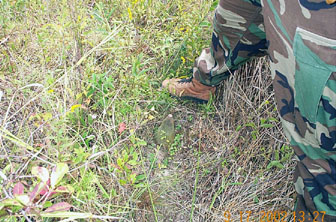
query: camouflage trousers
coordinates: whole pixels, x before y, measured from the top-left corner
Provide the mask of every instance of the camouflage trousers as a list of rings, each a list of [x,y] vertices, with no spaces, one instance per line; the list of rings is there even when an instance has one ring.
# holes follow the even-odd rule
[[[200,56],[195,62],[192,76],[206,85],[217,85],[242,64],[254,57],[262,56],[268,54],[271,61],[271,69],[278,111],[286,134],[295,152],[297,161],[294,177],[295,188],[297,193],[296,212],[304,211],[306,215],[304,219],[313,221],[317,211],[326,211],[324,221],[336,221],[336,4],[327,4],[325,0],[262,0],[221,0],[215,12],[214,23],[214,29],[211,47],[203,50]],[[323,221],[321,215],[314,221]]]

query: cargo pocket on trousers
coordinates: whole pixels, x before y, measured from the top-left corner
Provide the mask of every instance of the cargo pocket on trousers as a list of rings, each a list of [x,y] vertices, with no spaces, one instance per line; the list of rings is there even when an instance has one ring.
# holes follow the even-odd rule
[[[295,93],[296,91],[295,100],[302,116],[309,120],[311,123],[315,123],[318,106],[325,86],[332,72],[336,72],[336,40],[327,38],[297,27],[294,39],[294,44],[293,48],[296,61],[295,84]]]

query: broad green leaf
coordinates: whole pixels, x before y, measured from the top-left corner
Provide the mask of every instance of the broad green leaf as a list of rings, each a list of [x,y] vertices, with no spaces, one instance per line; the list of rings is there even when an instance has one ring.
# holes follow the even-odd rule
[[[200,26],[205,26],[210,27],[211,25],[211,23],[206,21],[204,21],[200,23]]]
[[[119,181],[121,185],[123,185],[127,184],[127,181],[122,179],[119,180]]]
[[[236,132],[238,132],[242,127],[243,126],[239,125],[236,127]]]
[[[147,186],[143,183],[138,183],[133,186],[136,188],[143,188]]]
[[[210,12],[211,11],[215,10],[218,4],[218,0],[215,0],[212,4],[210,8]]]
[[[43,206],[43,208],[47,208],[52,206],[53,205],[51,201],[46,201]]]
[[[133,159],[134,160],[131,160],[127,162],[129,165],[134,166],[140,163],[138,161]]]
[[[24,194],[22,195],[18,195],[14,198],[22,204],[26,206],[28,206],[30,203],[30,199],[28,195]]]
[[[22,207],[22,204],[18,201],[15,199],[6,199],[0,202],[0,210],[5,207],[8,206],[18,206]]]
[[[275,166],[280,169],[283,169],[284,168],[283,164],[279,163],[281,162],[276,162],[278,163],[275,163]]]
[[[280,169],[283,169],[285,167],[278,161],[272,161],[268,164],[267,169],[271,169],[272,167],[276,167]]]
[[[73,206],[66,202],[59,202],[61,203],[57,203],[48,208],[43,212],[48,213],[63,211],[67,211],[71,209],[70,208]]]
[[[58,163],[54,169],[51,174],[51,178],[50,182],[52,189],[54,189],[56,185],[60,182],[65,174],[68,173],[69,169],[67,164],[63,163]]]
[[[249,127],[256,128],[256,125],[252,122],[250,123],[248,123],[243,126],[245,126]]]
[[[147,142],[143,140],[139,140],[137,143],[137,145],[142,146],[146,146],[147,144]]]
[[[124,164],[123,159],[119,158],[117,160],[117,165],[121,168],[123,168]]]
[[[51,119],[53,118],[51,117],[53,117],[51,113],[47,112],[41,115],[44,120],[47,121]]]
[[[144,174],[141,174],[136,176],[136,181],[138,182],[143,180],[147,178],[146,177]]]
[[[8,213],[6,210],[1,210],[1,204],[0,206],[0,218],[5,216],[9,214]]]
[[[268,118],[268,121],[273,122],[271,121],[278,122],[279,122],[279,120],[273,117],[269,117],[271,118]]]
[[[32,168],[32,174],[40,179],[41,181],[46,182],[48,181],[49,177],[49,173],[47,169],[43,167],[35,166],[33,167]]]
[[[268,124],[264,123],[266,124],[261,124],[260,127],[263,128],[271,128],[275,126],[272,124]]]
[[[73,219],[88,218],[92,217],[92,214],[90,213],[82,213],[72,212],[68,212],[64,211],[66,212],[50,212],[52,213],[44,212],[43,212],[39,214],[43,217],[52,218],[69,218]]]
[[[138,160],[138,156],[137,152],[134,152],[132,155],[134,160]]]

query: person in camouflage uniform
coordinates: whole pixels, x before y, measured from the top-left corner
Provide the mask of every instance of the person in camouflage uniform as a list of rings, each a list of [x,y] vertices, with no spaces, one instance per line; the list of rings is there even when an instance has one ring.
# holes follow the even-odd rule
[[[270,55],[272,78],[279,115],[286,134],[296,154],[297,164],[294,175],[294,183],[297,196],[295,207],[296,212],[304,211],[306,220],[314,221],[314,211],[326,211],[324,221],[336,221],[336,5],[335,0],[299,0],[295,1],[285,0],[220,0],[219,5],[216,9],[213,24],[214,28],[211,47],[203,50],[200,57],[196,59],[193,69],[193,76],[188,79],[167,79],[161,84],[173,95],[177,97],[184,97],[206,102],[214,92],[217,85],[226,78],[242,64],[254,57],[262,56],[266,54]],[[322,213],[317,221],[322,221]]]

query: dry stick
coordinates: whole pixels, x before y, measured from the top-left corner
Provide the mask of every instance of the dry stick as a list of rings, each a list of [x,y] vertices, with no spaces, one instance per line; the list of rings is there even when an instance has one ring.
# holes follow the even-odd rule
[[[5,129],[0,128],[0,136],[1,136],[17,144],[18,145],[23,147],[29,150],[34,152],[38,152],[39,151],[33,148],[33,147],[29,145],[24,142],[20,141],[21,140],[7,130]]]
[[[93,215],[87,218],[88,220],[89,218],[92,219],[109,220],[122,220],[120,219],[124,220],[126,218],[119,217],[107,216],[103,216]],[[67,219],[62,220],[59,222],[64,222],[73,221],[76,219],[74,218],[69,218]]]
[[[10,103],[8,107],[4,118],[3,121],[2,127],[5,128],[6,119],[7,119],[10,109],[13,103],[13,101],[17,93],[18,92],[26,88],[33,87],[43,87],[43,85],[42,84],[34,83],[32,84],[27,85],[23,87],[22,87],[15,92],[11,99]],[[12,115],[9,119],[10,119],[14,116]],[[20,110],[22,109],[19,109],[16,113]]]
[[[110,148],[104,151],[99,152],[91,155],[86,162],[79,166],[69,171],[70,172],[72,172],[81,168],[85,166],[102,156],[112,151],[122,143],[130,139],[128,138],[133,134],[131,134],[125,138],[121,140]]]
[[[5,147],[4,148],[4,144],[0,133],[0,142],[2,146],[1,146],[4,151],[5,154],[7,154],[3,156],[5,157],[1,157],[0,155],[0,158],[6,158],[6,156],[8,160],[10,165],[12,166],[13,164],[11,160],[12,159],[8,157],[10,156],[8,153]],[[1,170],[0,172],[1,173]],[[1,177],[1,174],[0,175]]]
[[[158,222],[158,219],[156,210],[152,195],[151,190],[149,186],[149,181],[148,179],[149,175],[150,174],[145,171],[144,172],[145,176],[147,185],[146,187],[149,195],[152,207],[154,213],[155,221]],[[141,163],[144,170],[144,165],[143,156],[140,148],[140,153]],[[154,160],[152,164],[153,166],[154,164]]]
[[[103,120],[104,119],[107,112],[106,111],[106,110],[109,106],[113,104],[114,105],[114,101],[116,100],[119,95],[121,90],[123,89],[121,88],[119,88],[115,94],[115,95],[108,106],[106,108],[104,104]],[[114,127],[116,124],[115,123],[115,114],[114,116],[115,111],[114,111],[113,112],[112,119],[113,123]],[[114,132],[116,133],[115,128],[115,126],[114,128]],[[114,106],[113,108],[113,110],[114,110]],[[105,104],[105,99],[104,102]]]
[[[194,189],[192,203],[192,207],[190,217],[190,222],[194,221],[193,220],[193,215],[195,210],[195,206],[196,196],[198,182],[199,174],[200,157],[200,150],[202,138],[201,131],[202,126],[201,128],[202,121],[198,121],[200,122],[200,128],[199,126],[200,131],[199,133],[200,135],[198,149],[197,157],[198,155],[198,157],[196,169],[196,175],[194,185]]]
[[[226,177],[222,179],[222,182],[220,187],[215,193],[212,199],[211,203],[209,207],[209,210],[211,210],[215,202],[215,201],[219,195],[223,192],[224,188],[227,187],[226,184],[228,178],[234,165],[233,164],[230,168],[230,170],[228,172]]]
[[[29,219],[26,214],[24,210],[21,210],[21,212],[24,217],[28,222],[32,222],[33,221]]]
[[[2,188],[4,195],[5,193],[6,198],[12,198],[11,195],[9,195],[7,191],[3,186]]]
[[[43,147],[42,149],[38,151],[39,152],[33,154],[31,157],[21,169],[21,170],[18,169],[19,172],[15,173],[19,175],[23,172],[24,169],[28,167],[29,162],[33,160],[33,158],[36,158],[42,160],[42,161],[47,163],[52,166],[55,166],[55,164],[49,162],[38,157],[38,156],[44,149]]]
[[[20,139],[15,136],[16,135],[11,134],[8,130],[0,128],[0,136],[1,136],[13,142],[19,146],[20,146],[27,149],[29,151],[27,152],[32,151],[36,153],[33,155],[32,156],[37,158],[44,162],[48,163],[50,165],[54,166],[54,164],[48,161],[38,157],[36,154],[37,152],[37,154],[41,153],[41,149],[40,151],[35,149],[31,146],[24,142],[20,141]]]
[[[6,43],[8,41],[9,37],[10,36],[7,37],[0,42],[0,45],[2,45]]]

